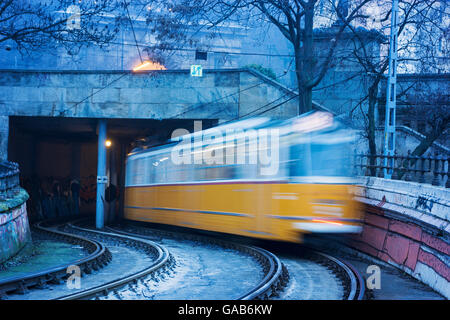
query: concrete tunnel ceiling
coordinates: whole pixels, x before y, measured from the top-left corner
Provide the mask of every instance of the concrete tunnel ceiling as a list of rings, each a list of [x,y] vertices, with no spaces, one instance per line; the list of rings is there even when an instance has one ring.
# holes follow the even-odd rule
[[[10,117],[10,126],[13,130],[12,134],[20,132],[26,134],[39,134],[35,137],[39,139],[62,140],[88,141],[97,139],[97,127],[98,119],[92,118],[32,117],[19,117]],[[174,129],[183,128],[193,131],[194,119],[190,120],[171,119],[167,120],[143,119],[108,119],[107,127],[108,137],[119,139],[129,142],[146,137],[152,137],[158,140],[163,141],[169,138]],[[214,125],[217,122],[213,120],[203,120],[202,123],[204,128]]]

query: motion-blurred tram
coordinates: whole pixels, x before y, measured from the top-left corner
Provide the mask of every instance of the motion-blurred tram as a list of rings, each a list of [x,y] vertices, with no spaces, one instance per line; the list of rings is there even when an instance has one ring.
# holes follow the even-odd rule
[[[326,112],[312,112],[287,120],[272,120],[268,118],[255,118],[237,121],[205,130],[174,137],[162,146],[134,150],[127,156],[126,167],[124,217],[129,220],[166,224],[245,236],[301,243],[304,233],[356,233],[361,231],[360,221],[361,217],[356,203],[353,199],[354,180],[352,175],[353,133]]]

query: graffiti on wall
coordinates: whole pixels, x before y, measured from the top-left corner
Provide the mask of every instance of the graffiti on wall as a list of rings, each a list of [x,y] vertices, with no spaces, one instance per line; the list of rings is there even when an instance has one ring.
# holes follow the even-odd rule
[[[96,176],[92,175],[88,176],[81,179],[80,194],[80,199],[85,203],[94,203],[96,200],[96,193],[97,183]]]
[[[23,205],[9,212],[3,213],[0,214],[0,263],[5,261],[19,251],[31,238],[27,214],[25,202]]]
[[[416,209],[423,209],[427,211],[431,212],[434,203],[433,201],[422,196],[419,196],[416,202],[415,210]]]

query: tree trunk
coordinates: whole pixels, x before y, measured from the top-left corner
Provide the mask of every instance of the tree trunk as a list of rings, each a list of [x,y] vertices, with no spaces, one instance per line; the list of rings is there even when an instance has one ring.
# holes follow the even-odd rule
[[[415,156],[419,157],[423,155],[434,142],[447,128],[450,122],[450,118],[445,118],[441,121],[437,121],[437,123],[426,136],[413,151],[410,156]],[[398,170],[398,180],[402,179],[403,175],[405,174],[405,170]],[[409,167],[413,167],[417,160],[410,160]],[[403,165],[404,167],[408,167],[408,160],[404,160]]]
[[[448,121],[442,121],[441,123],[434,127],[433,127],[432,131],[428,134],[414,150],[411,154],[413,156],[419,156],[423,155],[434,142],[441,134],[446,128],[448,124]]]
[[[301,77],[297,74],[298,89],[299,95],[299,112],[297,113],[302,114],[308,112],[312,110],[312,88],[305,87],[301,82]]]
[[[303,33],[301,48],[295,48],[296,54],[295,53],[298,87],[300,96],[299,99],[299,114],[308,112],[312,110],[312,88],[311,83],[314,78],[315,59],[314,50],[314,35],[313,31],[314,13],[314,7],[315,1],[309,1],[304,8],[305,16],[305,25]]]

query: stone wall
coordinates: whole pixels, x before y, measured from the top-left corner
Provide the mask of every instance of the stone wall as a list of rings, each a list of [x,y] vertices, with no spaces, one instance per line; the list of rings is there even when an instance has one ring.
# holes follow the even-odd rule
[[[0,212],[0,263],[4,262],[17,253],[31,240],[31,238],[26,207],[26,202],[24,202],[19,206],[5,212]]]
[[[29,197],[26,191],[20,188],[15,187],[14,193],[8,192],[3,192],[0,201],[0,264],[19,252],[31,239],[26,206],[26,201]]]
[[[18,164],[12,162],[2,161],[0,164],[0,263],[4,262],[22,249],[31,238],[26,207],[26,202],[29,197],[27,192],[19,186],[19,171]]]
[[[64,117],[150,119],[221,119],[230,120],[256,110],[263,111],[271,106],[275,98],[279,104],[296,94],[292,91],[252,69],[232,69],[228,70],[203,70],[203,77],[191,77],[188,70],[169,70],[134,73],[126,71],[40,71],[0,70],[0,116],[29,116]],[[297,99],[292,99],[281,106],[265,114],[276,117],[291,117],[297,114],[298,104]]]
[[[365,177],[362,182],[357,195],[357,200],[364,204],[366,214],[362,233],[354,237],[348,244],[352,247],[395,266],[428,285],[446,297],[450,298],[450,191],[446,189],[410,182],[392,180],[370,177]]]
[[[203,70],[203,77],[191,77],[189,70],[169,70],[134,73],[129,71],[39,71],[17,70],[0,70],[0,159],[6,160],[8,147],[9,117],[14,116],[47,117],[128,119],[208,119],[228,121],[241,117],[262,115],[277,118],[289,118],[297,115],[298,109],[297,93],[253,69],[225,69],[221,70]],[[315,103],[317,109],[325,109]]]

